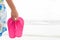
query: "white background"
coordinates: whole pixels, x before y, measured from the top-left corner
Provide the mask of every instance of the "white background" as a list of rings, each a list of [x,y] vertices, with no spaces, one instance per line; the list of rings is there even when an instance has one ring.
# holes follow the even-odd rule
[[[25,22],[23,33],[23,34],[22,38],[20,38],[10,39],[8,35],[8,32],[5,32],[1,38],[1,40],[8,40],[8,39],[11,40],[60,40],[60,0],[13,0],[14,3],[19,14],[19,16],[23,18]],[[6,2],[5,2],[7,9],[7,21],[10,16],[11,11],[9,7]],[[43,20],[44,21],[45,19],[46,22],[40,22]],[[46,23],[47,22],[48,22],[47,25],[45,25]],[[40,24],[42,23],[42,25]],[[48,21],[46,21],[46,20],[47,20]],[[32,23],[32,24],[31,25],[31,23]],[[34,25],[34,23],[35,23],[35,24]],[[49,25],[49,23],[50,23],[50,24]],[[6,38],[7,39],[5,39],[5,38]]]

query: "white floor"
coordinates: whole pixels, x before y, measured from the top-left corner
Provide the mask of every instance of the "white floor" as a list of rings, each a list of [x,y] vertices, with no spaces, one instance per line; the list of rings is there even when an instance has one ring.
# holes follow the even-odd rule
[[[23,32],[23,36],[18,38],[17,37],[13,39],[11,38],[9,38],[8,31],[4,33],[2,37],[0,37],[0,40],[60,40],[60,25],[27,25],[25,24]]]
[[[26,35],[28,36],[24,35],[20,38],[21,37],[17,38],[17,37],[13,39],[11,37],[10,39],[8,35],[3,35],[5,36],[0,37],[0,40],[60,40],[60,36],[44,36],[42,35],[38,36]]]
[[[12,39],[10,38],[6,35],[5,35],[1,38],[0,39],[1,40],[60,40],[60,37],[40,37],[28,36],[24,36],[20,38],[16,38]]]

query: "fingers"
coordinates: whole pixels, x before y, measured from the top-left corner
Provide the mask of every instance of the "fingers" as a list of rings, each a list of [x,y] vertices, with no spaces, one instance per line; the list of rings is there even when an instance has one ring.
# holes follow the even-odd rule
[[[18,18],[19,17],[11,17],[15,22]]]
[[[12,11],[11,13],[11,17],[15,22],[18,18],[18,14],[17,11]]]

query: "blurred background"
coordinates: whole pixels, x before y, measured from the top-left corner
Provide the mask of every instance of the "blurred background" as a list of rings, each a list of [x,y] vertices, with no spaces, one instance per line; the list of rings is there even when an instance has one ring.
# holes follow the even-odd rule
[[[13,0],[14,3],[19,14],[19,16],[23,18],[25,22],[23,33],[23,36],[19,38],[15,38],[13,39],[9,38],[8,33],[8,31],[4,33],[2,37],[0,37],[1,40],[60,40],[60,0]],[[6,2],[5,0],[5,2],[7,9],[7,21],[8,19],[9,17],[10,19],[11,11],[11,10]]]

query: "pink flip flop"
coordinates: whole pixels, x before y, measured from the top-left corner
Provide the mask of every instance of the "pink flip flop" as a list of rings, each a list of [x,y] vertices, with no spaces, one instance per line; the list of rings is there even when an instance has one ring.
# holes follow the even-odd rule
[[[16,34],[15,32],[16,37],[21,37],[23,32],[24,21],[20,16],[16,22],[15,20],[15,28],[16,28],[15,30]]]
[[[17,19],[19,20],[13,21],[12,18],[9,18],[8,21],[8,26],[9,36],[10,38],[21,37],[23,32],[24,20],[20,17]]]
[[[8,27],[9,37],[11,38],[15,38],[15,22],[11,19],[13,18],[9,18],[8,21],[8,25],[7,23]]]

